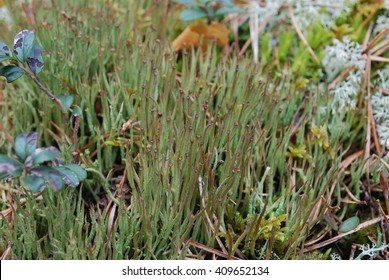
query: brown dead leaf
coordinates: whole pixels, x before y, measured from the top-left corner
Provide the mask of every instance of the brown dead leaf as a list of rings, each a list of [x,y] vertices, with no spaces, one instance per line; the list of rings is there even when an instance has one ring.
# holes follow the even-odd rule
[[[206,46],[208,41],[213,39],[217,39],[217,46],[226,46],[229,42],[229,29],[224,25],[217,22],[212,22],[212,24],[210,25],[199,24],[199,25],[188,26],[172,43],[172,48],[176,51],[186,49],[192,47],[199,48],[200,44],[204,52],[206,50]]]

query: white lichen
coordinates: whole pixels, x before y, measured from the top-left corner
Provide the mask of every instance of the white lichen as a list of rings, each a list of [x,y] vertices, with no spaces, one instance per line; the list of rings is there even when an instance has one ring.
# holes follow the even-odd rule
[[[351,72],[347,78],[343,81],[338,84],[335,88],[328,93],[333,96],[333,112],[334,114],[351,110],[355,109],[357,104],[356,100],[359,93],[361,89],[362,75],[360,71],[356,72]]]
[[[389,150],[389,96],[383,92],[389,89],[389,65],[381,71],[378,71],[378,77],[376,80],[377,89],[375,94],[373,95],[371,100],[373,111],[373,115],[375,120],[377,132],[379,137],[380,144],[384,146]]]
[[[365,65],[365,61],[362,55],[362,46],[356,42],[352,41],[349,37],[345,36],[342,41],[334,39],[333,45],[326,47],[324,51],[324,57],[322,62],[326,72],[329,81],[333,80],[341,71],[353,65],[358,71],[364,71]]]
[[[376,244],[373,244],[371,247],[370,244],[368,244],[360,247],[361,252],[362,251],[355,259],[356,260],[360,260],[364,257],[367,256],[371,259],[375,259],[377,255],[381,252],[382,252],[387,248],[389,248],[389,244],[383,244],[380,246],[378,248]]]

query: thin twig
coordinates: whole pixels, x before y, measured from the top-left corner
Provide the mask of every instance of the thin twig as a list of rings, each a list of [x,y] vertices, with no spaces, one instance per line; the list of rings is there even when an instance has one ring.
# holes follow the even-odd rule
[[[295,17],[293,12],[293,8],[291,3],[289,3],[289,13],[293,24],[295,28],[298,35],[303,43],[307,48],[312,57],[317,64],[320,65],[320,64],[319,60],[310,46],[307,41],[301,30]]]
[[[355,69],[355,66],[351,66],[344,70],[337,78],[332,81],[328,87],[328,89],[329,91],[334,89],[338,83],[346,79],[349,75],[351,71]]]
[[[382,57],[373,55],[370,56],[371,61],[373,61],[384,62],[389,63],[389,58]]]
[[[339,240],[344,237],[352,234],[370,226],[375,224],[379,222],[384,218],[382,217],[378,217],[365,222],[359,225],[354,229],[348,232],[340,234],[334,237],[319,243],[303,249],[301,253],[305,253],[323,247]],[[389,218],[389,214],[388,216],[385,216],[385,218]]]
[[[190,240],[185,244],[191,245],[194,247],[198,248],[205,251],[219,256],[228,259],[239,260],[239,259],[233,256],[231,256],[225,253],[215,249],[207,246],[203,244]]]
[[[384,40],[378,44],[374,46],[371,50],[371,54],[373,55],[377,55],[378,56],[387,50],[388,47],[389,49],[389,39],[385,39],[387,40]]]
[[[27,69],[20,65],[18,65],[25,73],[26,75],[30,77],[37,86],[59,106],[61,110],[65,115],[66,111],[61,102],[58,98],[45,87],[41,84],[33,73],[32,73]]]
[[[339,167],[339,171],[337,177],[337,181],[336,179],[331,187],[329,194],[327,198],[327,202],[329,205],[332,199],[331,198],[337,184],[338,184],[338,180],[343,174],[348,166],[351,165],[352,162],[363,155],[363,150],[356,152],[349,156],[344,160],[340,163]]]
[[[371,133],[373,137],[374,143],[376,149],[376,153],[379,155],[381,155],[381,147],[380,147],[378,135],[374,118],[373,113],[371,102],[368,102],[368,117],[371,124]]]
[[[363,52],[363,54],[368,52],[377,42],[387,34],[389,33],[389,28],[387,28],[385,29],[376,36],[366,47],[363,51],[362,54]]]
[[[199,177],[198,180],[199,189],[201,202],[201,205],[204,211],[205,216],[211,230],[214,235],[216,232],[214,225],[213,225],[211,220],[206,209],[204,196],[203,195],[203,185],[204,183],[201,177]],[[222,250],[225,254],[228,254],[228,252],[218,236],[216,236],[216,238],[217,242]]]
[[[6,249],[2,255],[1,254],[0,260],[5,260],[7,256],[8,256],[11,251],[12,248],[14,244],[10,241],[9,241]]]
[[[8,132],[5,128],[1,122],[0,123],[0,129],[5,135],[7,139],[12,145],[12,146],[14,145],[14,141],[10,134]]]

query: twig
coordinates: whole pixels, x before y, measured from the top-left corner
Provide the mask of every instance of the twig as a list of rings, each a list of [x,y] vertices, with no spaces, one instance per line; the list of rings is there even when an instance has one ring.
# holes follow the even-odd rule
[[[350,66],[352,67],[349,67],[340,74],[337,78],[332,81],[328,87],[328,89],[329,91],[335,88],[336,85],[341,81],[345,80],[349,75],[351,71],[355,69],[355,66]]]
[[[228,259],[239,260],[239,259],[233,256],[231,256],[218,250],[212,248],[200,243],[190,240],[185,244],[191,245],[195,247],[208,252],[219,256]]]
[[[359,225],[354,229],[348,232],[340,234],[334,237],[327,240],[311,246],[306,248],[302,249],[302,253],[305,253],[323,247],[339,240],[344,237],[352,234],[377,223],[384,219],[383,217],[378,217],[365,222]],[[389,214],[388,216],[385,216],[385,218],[389,218]]]
[[[382,57],[374,55],[371,55],[370,57],[371,61],[373,61],[384,62],[389,63],[389,58]]]
[[[53,94],[45,87],[41,84],[33,73],[32,73],[27,69],[20,65],[18,65],[25,73],[26,75],[30,77],[37,86],[59,106],[61,110],[65,115],[66,111],[59,99]]]
[[[376,36],[366,47],[363,51],[362,54],[363,52],[363,54],[368,52],[377,42],[387,34],[389,33],[389,28],[387,28],[385,29]]]
[[[256,28],[255,32],[259,33],[261,30],[265,28],[268,23],[269,23],[272,18],[272,16],[268,16],[270,17],[265,18],[258,27],[259,28]],[[239,56],[243,56],[243,55],[249,46],[252,42],[252,38],[250,35],[250,37],[246,42],[242,48],[239,53]],[[256,43],[258,44],[257,41]]]
[[[378,91],[381,91],[384,95],[389,96],[389,89],[386,89],[374,86],[371,85],[372,88]]]
[[[372,127],[372,123],[375,123],[371,119],[373,115],[372,111],[371,100],[371,88],[370,86],[371,68],[370,51],[367,52],[366,65],[365,74],[362,92],[363,93],[367,86],[367,101],[366,103],[368,116],[367,125],[366,141],[364,159],[368,161],[370,157],[371,153],[371,139]],[[366,177],[369,183],[370,170],[370,166],[368,163],[366,166]],[[370,188],[368,185],[368,191],[370,195]]]
[[[337,178],[331,187],[327,200],[327,203],[330,204],[332,195],[338,182],[338,181],[345,171],[348,166],[355,160],[363,155],[363,150],[356,152],[349,156],[344,160],[340,163],[339,168],[339,172],[337,176]]]
[[[389,47],[389,39],[385,39],[387,40],[384,40],[375,46],[371,49],[371,54],[379,56],[377,55],[379,55],[386,51]]]
[[[53,121],[50,121],[50,122],[59,132],[66,140],[69,144],[72,144],[72,141],[71,140],[67,135],[64,130]]]
[[[0,129],[5,135],[7,139],[12,145],[12,146],[14,145],[14,141],[10,134],[8,132],[5,128],[1,122],[0,123]]]
[[[293,12],[293,8],[291,3],[289,3],[289,13],[293,24],[295,28],[298,35],[303,43],[307,48],[312,57],[317,64],[320,65],[320,63],[317,57],[312,49],[309,45],[298,24]]]
[[[206,219],[213,234],[217,233],[216,232],[215,228],[211,221],[205,206],[205,202],[203,194],[203,185],[204,183],[201,177],[198,178],[199,191],[200,193],[201,205],[204,211]],[[218,236],[216,236],[216,238],[217,242],[224,253],[228,255],[227,251],[225,247]]]
[[[6,249],[2,255],[1,254],[0,260],[5,260],[7,256],[8,256],[11,251],[12,248],[14,244],[10,241],[9,241]]]
[[[380,6],[382,5],[378,5],[375,10],[371,13],[369,15],[363,22],[359,28],[358,29],[357,33],[359,33],[359,31],[363,28],[370,22],[371,22],[372,18],[376,15],[376,13],[380,11],[382,7]]]
[[[374,118],[372,106],[370,100],[368,103],[368,117],[371,124],[371,133],[373,137],[374,143],[376,149],[376,153],[379,155],[381,155],[381,148],[379,142],[378,135]]]

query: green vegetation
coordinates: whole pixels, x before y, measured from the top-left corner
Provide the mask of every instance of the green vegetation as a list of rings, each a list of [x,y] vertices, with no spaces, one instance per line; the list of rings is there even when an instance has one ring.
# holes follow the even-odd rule
[[[219,49],[210,42],[206,49],[190,49],[174,54],[169,43],[186,27],[177,20],[183,7],[171,1],[87,1],[83,0],[57,1],[39,0],[29,16],[15,17],[12,27],[2,27],[0,41],[8,42],[22,29],[34,30],[37,42],[42,46],[45,66],[38,79],[57,97],[74,96],[73,105],[65,114],[48,96],[40,94],[41,88],[31,79],[21,78],[11,84],[2,79],[0,90],[0,153],[14,155],[12,139],[22,133],[37,131],[40,137],[37,146],[57,146],[64,161],[82,166],[88,173],[78,188],[65,188],[57,193],[50,187],[39,193],[33,193],[19,186],[19,181],[0,181],[0,255],[6,250],[8,259],[202,259],[218,258],[265,259],[309,259],[350,258],[353,244],[372,244],[361,257],[387,258],[388,229],[383,215],[389,211],[385,145],[377,138],[372,119],[376,115],[363,99],[371,96],[361,87],[353,101],[346,101],[341,109],[336,95],[326,88],[353,65],[342,65],[335,71],[326,49],[335,39],[347,34],[361,44],[369,29],[368,22],[367,1],[363,1],[348,14],[343,14],[336,22],[336,28],[328,29],[315,25],[304,31],[307,42],[321,62],[326,58],[335,76],[328,81],[323,73],[325,66],[317,64],[291,24],[280,33],[281,26],[274,26],[260,33],[258,63],[253,63],[253,52],[249,48],[239,56],[249,33],[249,23],[240,24],[238,37],[230,36],[241,49]],[[371,67],[371,78],[380,89],[378,71],[384,67],[385,61],[379,61]],[[277,46],[271,46],[276,35],[280,40]],[[379,8],[369,20],[374,21],[380,12]],[[21,14],[18,6],[11,14]]]

